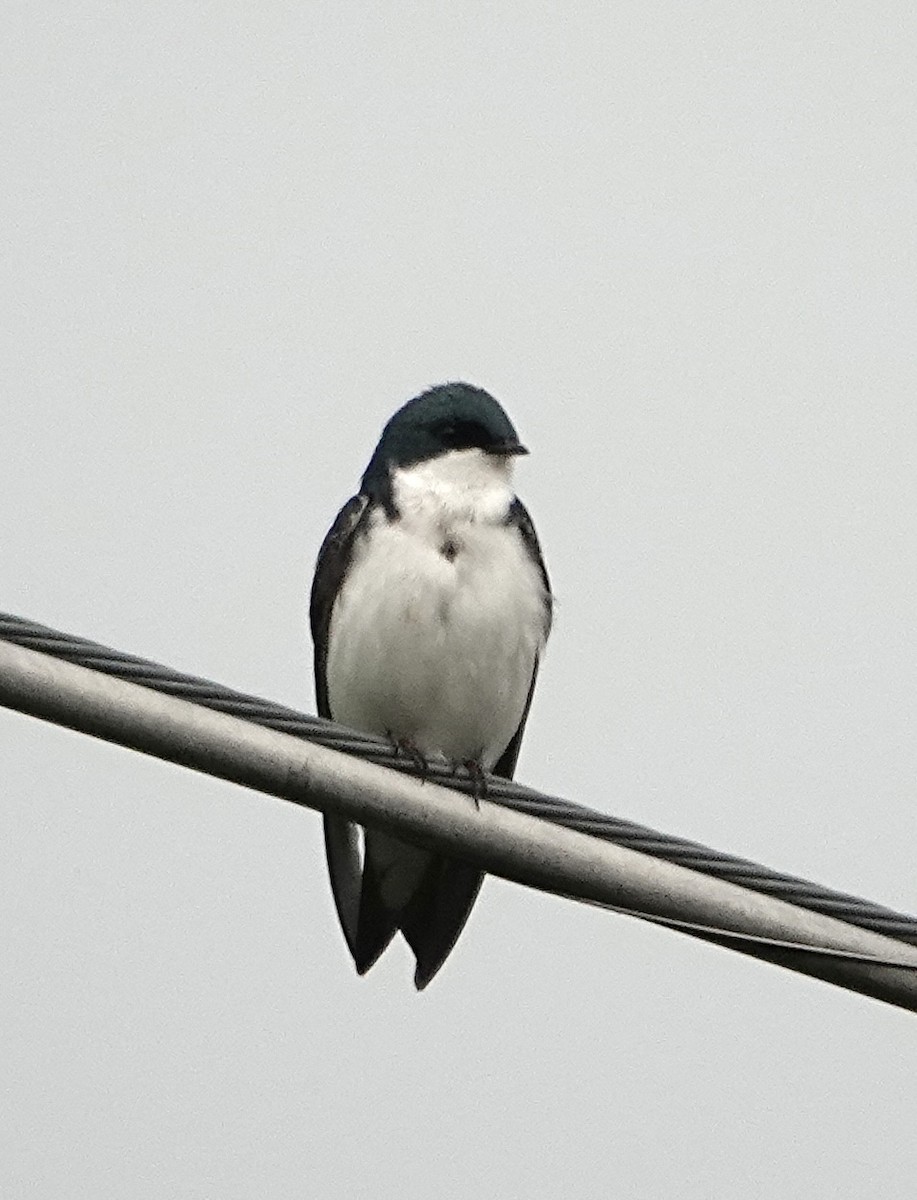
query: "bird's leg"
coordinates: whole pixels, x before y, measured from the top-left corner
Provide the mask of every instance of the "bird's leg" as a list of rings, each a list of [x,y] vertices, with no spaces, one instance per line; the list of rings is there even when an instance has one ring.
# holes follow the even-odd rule
[[[426,757],[411,737],[398,737],[389,729],[385,734],[393,747],[394,752],[397,757],[404,757],[410,760],[417,772],[421,782],[425,782],[429,771],[429,764]]]

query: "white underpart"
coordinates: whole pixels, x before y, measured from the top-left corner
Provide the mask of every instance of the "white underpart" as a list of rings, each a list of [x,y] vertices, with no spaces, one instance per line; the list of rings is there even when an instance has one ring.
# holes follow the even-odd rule
[[[512,739],[522,717],[533,673],[547,636],[542,574],[528,554],[517,526],[504,524],[513,497],[510,460],[474,449],[449,452],[435,459],[393,472],[393,493],[400,518],[390,522],[381,508],[374,513],[367,534],[357,540],[347,577],[337,597],[331,617],[327,671],[330,710],[336,720],[359,729],[413,741],[424,754],[457,761],[474,760],[491,769]],[[388,858],[380,838],[378,858]]]

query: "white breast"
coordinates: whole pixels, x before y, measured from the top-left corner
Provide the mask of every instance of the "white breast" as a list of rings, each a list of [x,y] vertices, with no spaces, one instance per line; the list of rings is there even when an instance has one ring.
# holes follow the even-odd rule
[[[400,518],[390,521],[381,509],[375,512],[365,536],[358,540],[347,577],[334,605],[329,633],[328,680],[330,707],[335,719],[354,727],[413,740],[422,752],[460,761],[473,758],[489,769],[495,764],[517,729],[546,634],[543,578],[527,552],[517,527],[504,524],[512,498],[507,461],[473,450],[452,452],[428,463],[394,472],[393,491]]]

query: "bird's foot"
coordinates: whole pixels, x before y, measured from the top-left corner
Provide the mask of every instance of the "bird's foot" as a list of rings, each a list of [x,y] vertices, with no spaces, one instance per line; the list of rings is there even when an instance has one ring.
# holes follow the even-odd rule
[[[479,759],[465,759],[454,762],[452,766],[453,774],[457,774],[461,767],[468,775],[472,784],[472,796],[476,809],[480,809],[480,800],[487,797],[487,785],[486,772]]]
[[[429,762],[414,740],[409,737],[396,737],[391,731],[387,731],[387,736],[393,747],[396,756],[408,758],[415,768],[422,782],[426,781],[429,771]]]

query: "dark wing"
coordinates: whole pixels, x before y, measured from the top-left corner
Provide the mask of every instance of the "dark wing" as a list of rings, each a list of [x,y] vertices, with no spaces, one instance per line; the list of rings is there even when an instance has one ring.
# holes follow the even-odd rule
[[[331,719],[327,688],[327,668],[328,638],[333,606],[351,559],[355,538],[367,515],[369,501],[365,495],[357,495],[349,500],[340,511],[322,543],[317,560],[310,600],[310,623],[314,646],[314,663],[316,699],[319,715]]]
[[[420,990],[432,979],[450,953],[466,922],[483,880],[483,874],[474,867],[452,860],[436,858],[432,863],[420,887],[400,919],[400,926],[416,957],[415,985]],[[532,521],[523,503],[515,497],[506,522],[517,527],[526,549],[538,568],[544,583],[545,638],[550,631],[552,616],[552,596],[548,576]],[[524,710],[516,731],[494,768],[494,774],[509,779],[513,777],[537,676],[538,666],[536,661]]]
[[[553,598],[547,571],[535,529],[529,513],[518,497],[514,497],[506,519],[506,524],[518,528],[527,552],[539,571],[543,582],[545,592],[544,601],[545,639],[550,633],[553,609]]]
[[[314,665],[316,700],[319,715],[331,719],[328,697],[327,674],[328,640],[333,606],[352,556],[354,542],[368,513],[368,497],[360,495],[354,497],[340,510],[319,551],[310,599],[310,622],[314,646]],[[351,953],[355,953],[361,884],[358,826],[342,817],[326,814],[324,818],[325,846],[333,895],[340,922]]]
[[[553,614],[553,598],[548,575],[535,529],[528,511],[517,497],[513,500],[506,522],[517,527],[528,554],[538,568],[544,584],[544,635],[546,639],[550,632]],[[530,707],[538,671],[538,662],[536,661],[525,707],[517,730],[494,768],[494,774],[507,779],[513,778],[522,738]]]

